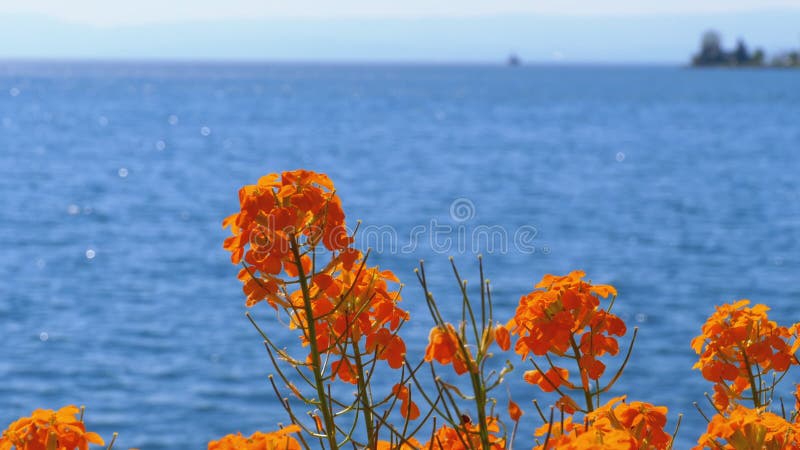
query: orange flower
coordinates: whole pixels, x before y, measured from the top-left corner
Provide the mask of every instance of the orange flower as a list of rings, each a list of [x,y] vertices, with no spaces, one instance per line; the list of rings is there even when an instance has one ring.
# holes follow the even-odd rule
[[[567,395],[563,395],[560,399],[556,401],[555,406],[561,411],[567,414],[573,414],[581,408],[577,404],[574,399]]]
[[[800,449],[800,425],[790,423],[778,415],[759,409],[752,409],[737,405],[724,414],[714,415],[708,424],[706,432],[698,440],[695,450],[710,449],[750,449],[781,450]]]
[[[514,350],[524,358],[528,357],[530,353],[541,356],[550,353],[560,356],[568,354],[575,358],[588,357],[582,368],[581,377],[587,376],[592,379],[599,379],[606,367],[594,357],[606,354],[617,355],[619,347],[616,337],[626,334],[625,324],[620,318],[600,308],[600,297],[615,296],[617,291],[610,285],[593,285],[583,280],[584,272],[576,270],[565,276],[545,275],[534,291],[521,298],[513,319],[509,322],[510,332],[518,337]],[[575,350],[574,342],[581,354],[572,354]]]
[[[72,405],[61,408],[57,411],[36,409],[30,417],[21,418],[9,425],[0,438],[0,450],[9,450],[13,448],[17,450],[43,450],[51,448],[56,448],[60,450],[87,450],[90,444],[104,445],[104,441],[96,433],[86,432],[84,424],[76,416],[80,413],[80,409]]]
[[[419,409],[415,403],[411,399],[411,394],[410,390],[407,386],[400,384],[395,384],[393,387],[392,392],[401,402],[400,410],[402,417],[406,418],[410,420],[415,420],[419,417],[420,413]]]
[[[438,429],[431,440],[422,447],[427,450],[469,450],[481,448],[480,429],[479,425],[469,423],[458,427],[458,429],[447,426],[443,426]],[[488,417],[486,420],[488,429],[490,433],[489,438],[489,449],[484,450],[505,450],[505,440],[495,435],[499,432],[499,426],[496,418]]]
[[[307,279],[307,300],[302,290],[286,291],[266,297],[273,306],[280,305],[290,316],[290,328],[302,330],[301,341],[305,347],[313,338],[320,354],[347,356],[350,360],[341,359],[331,366],[333,376],[347,382],[356,383],[355,362],[352,357],[352,350],[357,348],[359,353],[373,355],[379,360],[386,361],[391,368],[400,368],[405,361],[406,349],[405,342],[396,334],[402,324],[409,319],[409,313],[398,306],[401,299],[400,292],[392,289],[390,284],[399,284],[397,277],[389,270],[382,271],[377,267],[366,267],[361,252],[349,248],[339,252],[334,252],[330,263],[312,276]],[[309,301],[314,327],[313,336],[307,331],[311,328],[305,301]]]
[[[659,449],[668,448],[671,442],[671,436],[664,431],[667,420],[667,408],[662,406],[655,406],[648,403],[635,401],[628,403],[621,403],[614,408],[613,413],[613,419],[609,413],[605,413],[609,421],[616,420],[634,437],[638,444],[646,447],[648,445]]]
[[[546,372],[544,374],[538,370],[529,370],[524,373],[523,377],[526,382],[539,386],[540,389],[545,392],[552,392],[561,386],[564,385],[570,386],[568,379],[568,370],[563,368],[553,367]]]
[[[513,422],[518,422],[524,413],[517,403],[511,400],[509,400],[508,408],[509,416]]]
[[[638,402],[624,403],[625,397],[616,397],[586,416],[584,424],[574,424],[571,417],[566,418],[564,423],[546,423],[535,432],[538,437],[551,435],[547,442],[533,448],[537,450],[563,449],[574,450],[597,449],[654,450],[668,449],[671,445],[671,436],[665,432],[667,408],[654,406],[648,403]]]
[[[741,300],[735,303],[719,306],[702,327],[702,334],[692,340],[692,347],[700,357],[694,368],[700,369],[704,378],[715,383],[715,404],[720,410],[734,405],[741,397],[741,393],[750,387],[751,380],[755,375],[765,376],[771,371],[783,373],[798,362],[794,355],[799,344],[797,337],[797,326],[787,328],[770,321],[767,315],[768,307],[759,304],[749,307],[749,300]]]
[[[358,347],[360,351],[375,355],[376,359],[386,361],[391,368],[400,368],[405,360],[406,346],[402,338],[396,335],[400,325],[409,318],[409,313],[398,306],[401,299],[399,291],[391,291],[389,284],[400,282],[391,271],[382,271],[377,267],[365,267],[361,264],[352,264],[347,270],[340,259],[335,259],[327,273],[318,273],[312,278],[309,288],[314,318],[316,344],[321,353],[340,355],[353,354],[345,350]],[[302,292],[294,292],[286,301],[289,306],[292,327],[303,330],[309,329]],[[331,370],[343,380],[355,383],[355,377],[341,371],[344,360]],[[304,345],[308,344],[309,334],[303,333],[302,340]],[[355,364],[353,360],[347,364]]]
[[[398,444],[386,441],[378,441],[377,446],[377,450],[417,450],[423,447],[419,441],[414,438],[407,438],[407,443]]]
[[[249,437],[245,437],[240,433],[233,435],[227,435],[217,441],[212,441],[208,443],[208,450],[301,450],[300,443],[293,437],[289,435],[292,433],[297,433],[302,430],[298,425],[293,424],[279,430],[268,433],[256,432]]]
[[[795,400],[795,413],[797,414],[796,419],[796,421],[800,421],[800,383],[799,383],[795,385],[795,390],[794,394]]]
[[[398,336],[386,328],[379,328],[377,332],[369,334],[366,341],[366,352],[375,353],[379,360],[386,360],[389,366],[396,369],[403,365],[406,353],[406,347],[404,341]]]
[[[606,367],[605,364],[598,360],[590,354],[588,355],[584,355],[579,358],[580,363],[583,373],[587,375],[591,379],[595,380],[599,379],[604,372]]]
[[[356,384],[358,377],[354,369],[350,363],[348,359],[341,359],[331,363],[331,367],[332,379],[334,379],[338,376],[342,381],[352,384]]]
[[[733,383],[728,384],[723,382],[716,383],[712,386],[714,390],[713,401],[714,406],[719,410],[725,410],[742,399],[744,391],[749,390],[750,383],[746,378],[740,377],[735,379]]]
[[[504,351],[509,350],[510,346],[510,334],[508,329],[503,325],[498,324],[494,329],[495,339],[499,347]]]
[[[562,448],[567,448],[568,445],[573,444],[579,433],[586,428],[575,424],[574,425],[572,416],[568,416],[562,421],[545,423],[536,430],[534,435],[544,441],[541,445],[534,447],[534,450],[548,450]]]
[[[290,277],[296,277],[299,270],[309,272],[311,259],[305,258],[301,268],[297,266],[292,249],[294,244],[313,249],[320,243],[330,251],[343,250],[353,241],[348,235],[340,199],[335,193],[333,184],[326,175],[301,170],[263,176],[257,184],[245,186],[239,191],[240,211],[223,220],[223,227],[230,228],[233,235],[225,240],[223,247],[231,253],[231,261],[236,265],[244,260],[248,270],[239,277],[244,282],[248,307],[267,298],[275,308],[274,298],[283,282],[278,276],[284,269]]]
[[[614,429],[603,431],[591,427],[579,433],[551,435],[545,444],[534,447],[534,450],[643,450],[633,438],[626,432],[622,430]]]
[[[467,372],[469,367],[474,367],[474,364],[467,348],[460,345],[455,329],[452,324],[447,323],[442,326],[437,326],[431,329],[429,337],[429,343],[426,349],[425,360],[429,362],[435,360],[443,365],[452,364],[455,372],[460,375]],[[465,351],[467,354],[465,359]]]

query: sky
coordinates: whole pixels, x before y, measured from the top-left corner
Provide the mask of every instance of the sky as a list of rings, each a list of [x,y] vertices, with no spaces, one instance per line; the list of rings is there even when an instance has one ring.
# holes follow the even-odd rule
[[[739,37],[772,53],[800,46],[800,0],[682,0],[660,1],[600,0],[403,0],[294,0],[290,1],[248,0],[146,0],[128,1],[106,0],[0,0],[0,58],[177,59],[207,59],[359,61],[493,61],[515,52],[528,62],[655,62],[672,63],[685,61],[696,48],[700,33],[709,28],[718,29],[731,47]]]
[[[694,0],[646,1],[616,0],[461,0],[457,1],[413,0],[294,0],[290,1],[240,0],[175,0],[171,1],[155,0],[122,1],[116,0],[0,0],[0,14],[19,13],[35,13],[67,21],[98,26],[139,25],[144,24],[201,20],[239,19],[300,18],[330,19],[341,18],[399,18],[484,16],[514,14],[576,15],[589,16],[664,14],[718,13],[784,8],[800,10],[798,0]]]

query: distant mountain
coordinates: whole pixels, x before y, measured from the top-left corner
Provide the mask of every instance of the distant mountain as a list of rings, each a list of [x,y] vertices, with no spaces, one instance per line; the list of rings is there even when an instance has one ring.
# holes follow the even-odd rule
[[[742,13],[654,16],[611,16],[605,17],[534,15],[466,18],[376,19],[307,19],[195,22],[104,28],[60,22],[45,17],[25,15],[0,16],[0,58],[64,58],[245,59],[344,61],[377,61],[496,62],[501,65],[511,51],[527,62],[685,63],[697,47],[699,35],[708,28],[714,28],[732,40],[724,45],[733,45],[736,38],[742,37],[772,52],[797,47],[800,34],[800,10],[776,11]]]

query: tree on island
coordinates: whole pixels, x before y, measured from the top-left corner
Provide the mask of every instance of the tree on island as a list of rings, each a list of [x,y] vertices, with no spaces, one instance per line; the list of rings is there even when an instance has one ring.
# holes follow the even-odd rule
[[[692,66],[705,67],[723,66],[730,67],[764,67],[766,63],[766,55],[762,48],[756,48],[751,55],[744,40],[740,38],[737,42],[736,48],[732,51],[728,52],[723,49],[721,36],[717,31],[709,30],[702,35],[699,52],[692,57]],[[768,66],[775,67],[800,67],[800,51],[794,50],[775,55]]]
[[[760,65],[763,60],[763,51],[757,50],[755,54],[751,56],[744,39],[738,39],[736,48],[731,52],[726,52],[722,47],[720,34],[712,29],[704,33],[701,40],[700,52],[694,56],[692,62],[694,66],[747,66]]]
[[[771,65],[775,67],[800,67],[800,51],[794,50],[796,51],[788,51],[780,54],[776,56],[772,59]]]
[[[719,33],[713,30],[709,30],[704,33],[701,40],[701,46],[700,51],[693,59],[693,64],[697,66],[718,65],[726,63],[726,56],[721,47],[721,38]]]
[[[751,62],[751,58],[749,52],[745,43],[742,39],[739,39],[737,43],[737,47],[733,55],[735,61],[737,65],[747,64]]]
[[[764,50],[760,48],[756,48],[756,49],[753,54],[753,65],[760,66],[764,65],[765,59],[765,54]]]

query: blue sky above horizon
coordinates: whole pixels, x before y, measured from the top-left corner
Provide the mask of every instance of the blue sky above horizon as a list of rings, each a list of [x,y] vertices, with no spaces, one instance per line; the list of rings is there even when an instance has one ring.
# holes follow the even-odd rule
[[[245,60],[487,62],[502,60],[513,51],[529,62],[602,63],[684,63],[696,49],[700,34],[708,28],[722,32],[726,46],[733,47],[737,38],[744,38],[751,47],[763,47],[769,54],[800,46],[800,2],[793,0],[675,0],[668,2],[617,0],[571,0],[549,1],[521,0],[404,1],[364,0],[295,0],[291,2],[225,0],[111,2],[107,0],[28,0],[24,2],[0,0],[0,58],[161,59],[241,59]]]

